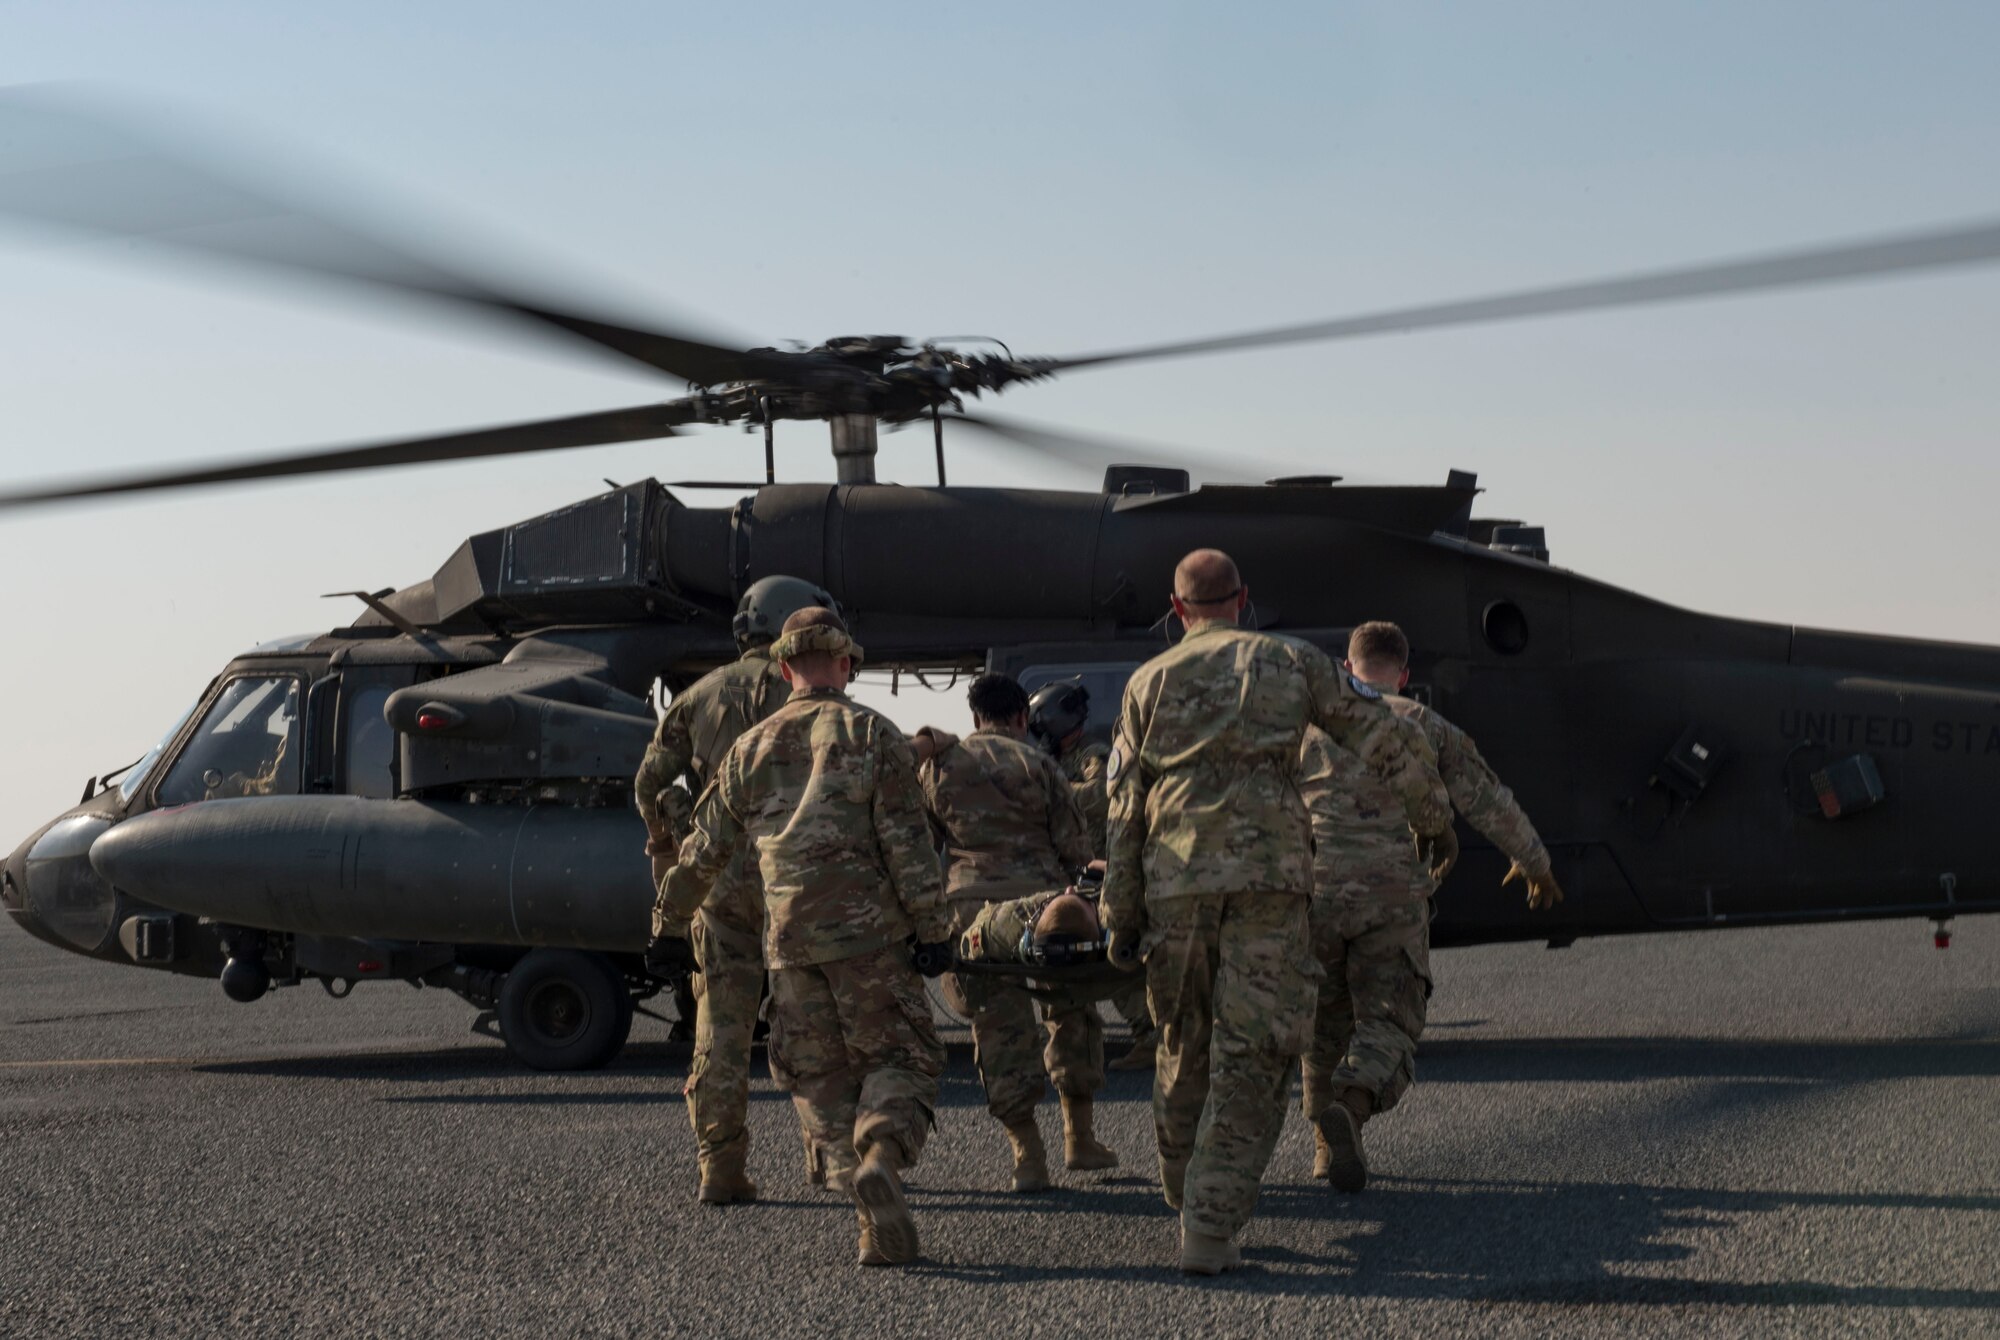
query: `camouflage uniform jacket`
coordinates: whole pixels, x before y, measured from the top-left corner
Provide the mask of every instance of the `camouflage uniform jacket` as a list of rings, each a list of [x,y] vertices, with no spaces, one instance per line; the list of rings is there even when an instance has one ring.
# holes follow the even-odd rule
[[[737,661],[713,671],[674,698],[658,725],[635,779],[635,803],[649,830],[664,831],[676,841],[684,839],[691,821],[694,800],[711,780],[714,770],[744,730],[772,715],[786,702],[791,689],[765,647],[748,650]],[[684,774],[691,780],[692,790],[675,785]]]
[[[1301,754],[1300,783],[1312,817],[1315,843],[1315,890],[1322,895],[1370,896],[1383,901],[1425,900],[1435,891],[1427,870],[1416,854],[1393,796],[1351,756],[1315,730],[1309,733]],[[1386,694],[1384,699],[1407,731],[1422,733],[1436,755],[1438,770],[1455,808],[1471,825],[1531,875],[1549,871],[1549,855],[1528,818],[1466,733],[1435,712],[1409,698]]]
[[[1381,776],[1411,824],[1429,833],[1449,823],[1448,799],[1427,745],[1404,734],[1376,691],[1345,675],[1317,648],[1236,627],[1230,620],[1195,620],[1180,643],[1138,668],[1127,685],[1107,774],[1110,783],[1109,864],[1103,895],[1107,930],[1143,927],[1145,903],[1206,893],[1271,892],[1308,895],[1312,890],[1311,825],[1296,782],[1304,730],[1316,724]]]
[[[960,936],[958,954],[963,960],[978,962],[1024,963],[1023,943],[1046,907],[1063,891],[1052,889],[1013,899],[989,903],[979,911],[971,926]]]
[[[1099,742],[1082,743],[1062,756],[1059,761],[1083,815],[1089,835],[1093,859],[1102,858],[1107,851],[1107,827],[1109,800],[1106,774],[1109,746]]]
[[[945,848],[947,897],[1000,899],[1067,884],[1073,871],[1093,858],[1084,818],[1056,760],[1038,747],[999,731],[980,729],[959,740],[933,730],[938,749],[919,771],[926,809],[934,832]]]
[[[753,843],[763,881],[766,914],[765,953],[772,968],[805,966],[848,958],[916,936],[932,943],[946,939],[950,925],[907,740],[888,719],[831,688],[796,693],[776,714],[741,735],[696,804],[692,829],[661,889],[662,918],[677,924],[688,920],[739,845]]]
[[[774,713],[786,700],[791,689],[766,648],[754,648],[732,663],[714,670],[674,697],[659,723],[635,779],[635,802],[650,831],[662,832],[677,844],[685,839],[691,822],[694,800],[708,784],[717,766],[743,731]],[[754,852],[744,846],[716,881],[706,906],[748,936],[756,936],[764,918]],[[657,903],[653,923],[655,934],[664,928]],[[675,784],[684,775],[692,789]]]

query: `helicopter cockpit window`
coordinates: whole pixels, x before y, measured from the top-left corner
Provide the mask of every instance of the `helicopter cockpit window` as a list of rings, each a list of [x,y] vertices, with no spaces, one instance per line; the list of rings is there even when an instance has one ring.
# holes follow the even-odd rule
[[[159,741],[136,763],[132,765],[118,782],[121,801],[129,803],[142,787],[165,748],[171,743],[199,704],[198,700],[179,715],[172,726]]]
[[[185,804],[211,799],[263,795],[297,794],[300,780],[299,711],[301,695],[297,679],[287,676],[241,676],[226,685],[188,741],[155,795],[161,806]]]

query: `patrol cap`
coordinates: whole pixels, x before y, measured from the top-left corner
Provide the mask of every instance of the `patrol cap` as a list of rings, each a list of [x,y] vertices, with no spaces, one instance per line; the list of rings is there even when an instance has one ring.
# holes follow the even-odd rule
[[[837,612],[839,607],[833,596],[823,588],[803,579],[775,573],[758,580],[744,591],[732,621],[732,632],[739,647],[747,648],[769,644],[777,638],[789,617],[803,609],[818,607]]]
[[[785,620],[781,634],[771,648],[773,658],[784,663],[805,654],[817,653],[850,657],[857,669],[863,659],[863,648],[852,639],[839,615],[830,607],[810,606],[794,612]]]

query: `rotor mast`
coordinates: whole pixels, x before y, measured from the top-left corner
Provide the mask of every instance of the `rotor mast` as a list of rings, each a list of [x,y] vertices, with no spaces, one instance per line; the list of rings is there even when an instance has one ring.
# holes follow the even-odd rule
[[[878,443],[878,424],[874,413],[848,413],[831,416],[828,421],[838,484],[872,484],[877,482],[875,463]]]

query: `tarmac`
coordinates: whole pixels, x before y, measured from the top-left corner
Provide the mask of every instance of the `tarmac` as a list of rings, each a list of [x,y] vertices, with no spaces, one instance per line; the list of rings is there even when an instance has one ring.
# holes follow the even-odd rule
[[[956,1031],[933,1141],[911,1183],[926,1259],[903,1271],[856,1268],[852,1206],[808,1188],[791,1107],[759,1071],[752,1104],[759,1205],[716,1209],[695,1204],[692,1139],[678,1095],[689,1051],[644,1018],[625,1054],[597,1074],[543,1075],[512,1065],[499,1044],[468,1032],[474,1011],[448,993],[375,983],[338,1002],[309,985],[236,1006],[211,983],[84,961],[0,927],[0,1335],[643,1335],[1094,1336],[1298,1334],[1569,1336],[2000,1335],[2000,918],[1961,920],[1953,948],[1937,952],[1922,921],[1703,933],[1443,952],[1415,1090],[1367,1131],[1375,1181],[1347,1198],[1310,1179],[1310,1132],[1292,1116],[1245,1239],[1246,1269],[1216,1280],[1186,1280],[1173,1270],[1177,1225],[1154,1182],[1148,1074],[1113,1074],[1099,1130],[1126,1158],[1117,1174],[1068,1174],[1045,1196],[1005,1194],[1006,1142],[984,1108],[963,1031]]]

